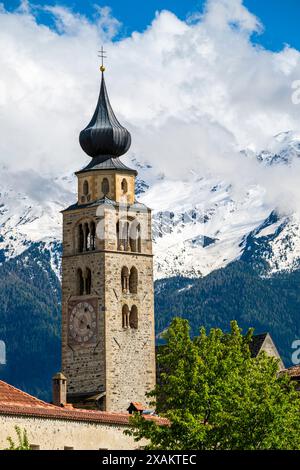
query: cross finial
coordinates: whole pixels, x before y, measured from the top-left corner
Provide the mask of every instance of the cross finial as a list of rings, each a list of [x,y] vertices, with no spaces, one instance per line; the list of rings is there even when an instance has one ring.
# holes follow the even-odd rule
[[[98,57],[102,58],[101,59],[101,64],[100,71],[103,72],[105,71],[104,63],[104,59],[108,57],[104,54],[106,54],[106,50],[105,52],[103,46],[101,46],[101,50],[99,51],[98,52]]]

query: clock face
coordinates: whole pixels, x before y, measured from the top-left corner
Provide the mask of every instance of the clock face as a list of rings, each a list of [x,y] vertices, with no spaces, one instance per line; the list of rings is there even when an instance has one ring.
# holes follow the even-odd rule
[[[82,301],[77,303],[72,307],[69,318],[69,336],[72,342],[80,344],[91,342],[91,340],[95,338],[95,335],[97,327],[96,310],[92,303],[86,301]]]

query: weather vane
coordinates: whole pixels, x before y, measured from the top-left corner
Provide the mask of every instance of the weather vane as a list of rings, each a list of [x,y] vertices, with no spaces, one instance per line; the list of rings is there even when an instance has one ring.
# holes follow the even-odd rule
[[[105,71],[104,63],[104,59],[108,57],[104,54],[106,54],[106,50],[105,52],[103,46],[101,46],[101,50],[99,51],[98,52],[98,57],[102,58],[101,59],[101,64],[100,71],[103,72]]]

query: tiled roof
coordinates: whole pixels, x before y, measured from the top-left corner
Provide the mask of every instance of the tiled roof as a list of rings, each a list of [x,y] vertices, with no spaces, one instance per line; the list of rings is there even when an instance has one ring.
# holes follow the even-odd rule
[[[109,158],[109,155],[108,158],[104,161],[103,162],[101,157],[99,162],[98,163],[97,158],[93,158],[89,164],[84,168],[76,172],[76,175],[85,172],[93,170],[117,170],[134,173],[137,175],[137,171],[128,167],[118,158]]]
[[[107,197],[102,197],[104,198],[101,198],[85,204],[80,204],[77,202],[71,205],[67,208],[62,211],[62,213],[73,210],[75,210],[83,208],[87,208],[95,206],[105,205],[108,206],[118,207],[121,205],[115,201],[112,200]],[[134,210],[147,211],[147,208],[148,209],[146,205],[137,201],[133,202],[135,203],[129,205],[130,209],[130,210]]]
[[[0,414],[5,415],[16,415],[30,417],[67,420],[74,421],[82,421],[98,423],[126,425],[129,423],[129,413],[124,413],[104,412],[100,411],[88,410],[66,407],[65,408],[56,406],[38,399],[0,380]],[[168,425],[168,419],[145,416],[145,419],[155,419],[159,424]]]
[[[131,405],[133,405],[137,411],[144,411],[145,409],[145,407],[139,402],[131,402]]]
[[[0,407],[8,405],[11,406],[34,407],[37,407],[46,409],[53,408],[54,406],[28,394],[18,389],[13,386],[6,383],[7,382],[0,381]]]

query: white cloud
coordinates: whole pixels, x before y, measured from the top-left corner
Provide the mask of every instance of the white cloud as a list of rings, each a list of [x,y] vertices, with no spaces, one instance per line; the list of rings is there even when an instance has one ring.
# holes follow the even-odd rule
[[[264,169],[253,160],[241,159],[238,150],[249,147],[257,151],[267,145],[271,136],[286,130],[299,128],[300,107],[292,103],[292,83],[300,78],[300,52],[287,46],[277,54],[254,45],[251,41],[252,34],[263,30],[260,21],[244,7],[241,0],[208,0],[205,11],[184,22],[168,11],[158,12],[151,25],[145,31],[117,41],[112,40],[122,26],[107,7],[96,9],[93,21],[62,7],[39,6],[34,8],[24,0],[19,9],[11,13],[0,9],[0,133],[0,163],[15,169],[26,170],[34,168],[38,171],[57,174],[81,167],[87,160],[78,143],[78,134],[89,120],[96,104],[100,78],[97,69],[97,51],[103,41],[109,57],[106,78],[112,104],[121,122],[129,128],[133,137],[132,152],[141,160],[147,160],[169,177],[188,179],[190,174],[215,172],[237,186],[238,190],[248,184],[264,184],[267,188],[266,197],[281,203],[283,192],[289,201],[298,200],[298,185],[300,169],[295,163],[292,169]],[[38,21],[40,10],[52,17],[56,29],[51,29]]]

